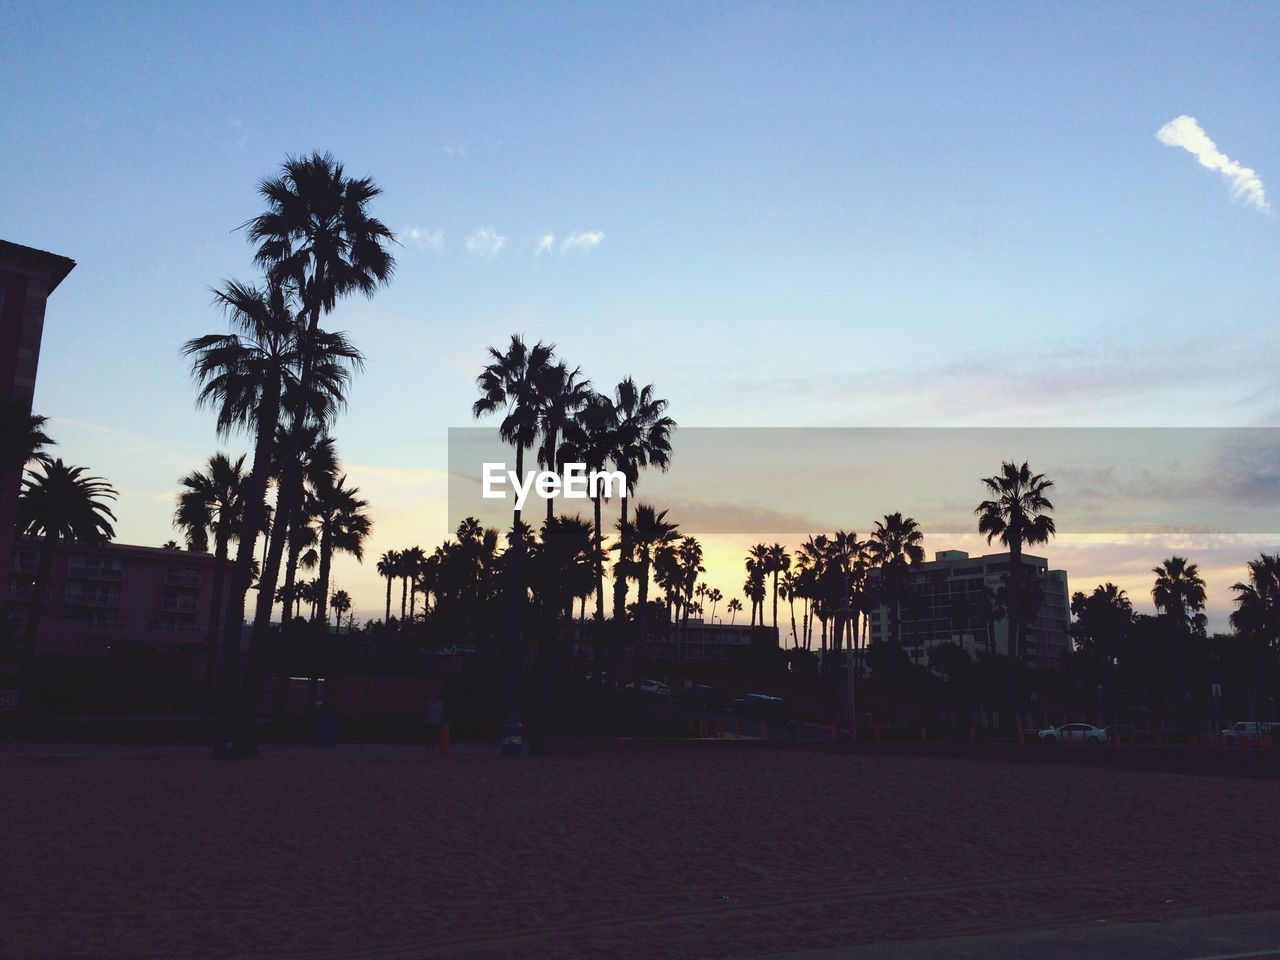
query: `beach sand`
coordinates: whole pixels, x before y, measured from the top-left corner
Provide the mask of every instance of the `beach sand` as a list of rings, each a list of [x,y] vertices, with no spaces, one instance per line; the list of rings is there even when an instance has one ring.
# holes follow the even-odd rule
[[[335,749],[267,747],[256,761],[215,763],[195,751],[89,748],[46,755],[0,750],[0,820],[5,865],[0,874],[0,957],[242,958],[659,958],[748,957],[786,950],[1056,925],[1280,908],[1277,782],[1026,763],[772,751],[667,749],[507,759],[487,750],[433,757],[413,748],[344,746]]]

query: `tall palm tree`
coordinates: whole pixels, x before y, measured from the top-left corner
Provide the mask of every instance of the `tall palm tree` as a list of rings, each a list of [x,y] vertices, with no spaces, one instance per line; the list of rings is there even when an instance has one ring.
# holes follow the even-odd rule
[[[1280,555],[1263,554],[1248,564],[1249,576],[1247,583],[1241,582],[1234,584],[1232,588],[1236,593],[1237,610],[1232,613],[1230,619],[1232,627],[1254,645],[1256,661],[1254,685],[1258,692],[1267,690],[1267,663],[1273,650],[1280,647]],[[1259,696],[1251,699],[1254,715],[1252,719],[1257,720]]]
[[[1049,514],[1054,508],[1046,495],[1055,485],[1042,474],[1033,474],[1027,463],[1003,462],[999,473],[981,480],[992,498],[980,503],[975,510],[978,520],[978,532],[986,535],[988,544],[997,538],[1010,552],[1010,569],[1008,581],[1008,600],[1010,677],[1012,682],[1013,665],[1023,654],[1023,635],[1025,627],[1022,551],[1024,546],[1047,543],[1056,533],[1055,522]]]
[[[707,598],[711,603],[711,610],[709,622],[714,624],[715,620],[715,611],[718,604],[723,598],[722,592],[717,588],[713,588],[707,592]]]
[[[779,587],[779,592],[783,599],[787,601],[790,607],[791,625],[793,640],[793,648],[799,649],[799,639],[797,631],[795,615],[795,599],[799,595],[800,585],[800,575],[799,571],[788,570],[782,577]]]
[[[544,407],[543,389],[548,383],[555,347],[539,342],[529,349],[521,336],[513,334],[505,354],[489,347],[489,362],[477,378],[477,386],[481,395],[471,409],[476,419],[497,412],[504,414],[498,430],[503,441],[514,446],[516,454],[516,475],[524,477],[524,451],[533,446],[537,438]],[[521,523],[521,511],[517,506],[513,511],[513,525]]]
[[[369,204],[382,192],[371,178],[350,178],[331,155],[314,153],[308,157],[287,157],[279,176],[261,181],[258,190],[268,209],[245,224],[251,242],[256,244],[255,258],[275,285],[291,289],[300,302],[303,324],[298,375],[298,394],[306,403],[313,394],[313,381],[321,371],[323,356],[318,339],[321,316],[332,311],[338,300],[355,292],[371,297],[394,274],[395,260],[388,248],[396,239],[390,230],[369,213]],[[275,590],[286,540],[284,533],[303,497],[300,432],[295,432],[278,488],[276,516],[262,572],[241,712],[241,740],[251,741],[254,730],[250,717],[260,670],[262,650],[270,624]],[[252,742],[243,743],[244,752],[254,752]],[[306,418],[301,403],[294,416]]]
[[[901,601],[909,567],[917,565],[924,561],[923,536],[918,524],[914,519],[895,512],[884,517],[883,521],[876,521],[867,545],[868,556],[871,563],[879,569],[889,608],[892,643],[900,647]]]
[[[1177,708],[1181,711],[1187,698],[1186,681],[1186,667],[1187,641],[1206,603],[1205,583],[1199,574],[1198,566],[1179,556],[1172,556],[1153,569],[1156,579],[1151,594],[1156,607],[1166,618],[1171,628],[1172,664]]]
[[[100,477],[86,476],[85,468],[66,465],[59,459],[40,463],[41,473],[30,473],[23,479],[17,506],[17,530],[19,534],[43,538],[19,650],[19,691],[25,691],[33,662],[39,630],[51,578],[56,541],[63,540],[90,543],[106,542],[114,536],[114,514],[104,501],[116,499],[116,491]]]
[[[678,525],[673,522],[667,521],[667,510],[658,511],[651,505],[641,504],[637,506],[634,520],[627,522],[627,529],[621,531],[624,539],[629,541],[633,550],[633,560],[638,586],[637,621],[638,642],[642,650],[647,641],[648,611],[648,590],[651,567],[659,550],[673,546],[679,539]]]
[[[331,483],[325,483],[315,491],[313,512],[319,540],[318,605],[322,612],[328,607],[328,591],[333,553],[347,553],[362,562],[364,540],[371,531],[372,523],[365,511],[369,503],[359,496],[359,488],[346,486],[347,477],[343,474]]]
[[[179,480],[184,492],[179,494],[174,520],[174,525],[184,531],[189,549],[207,551],[210,532],[213,536],[215,563],[207,633],[206,684],[211,683],[214,674],[229,545],[238,532],[244,507],[244,494],[248,479],[244,469],[245,456],[241,455],[233,462],[226,454],[218,453],[209,458],[204,471],[194,471]]]
[[[779,575],[789,570],[791,565],[791,556],[780,543],[775,543],[768,547],[766,558],[766,571],[772,575],[773,613],[773,626],[776,633],[778,629],[777,618],[777,608]]]
[[[747,585],[744,589],[752,603],[751,614],[751,626],[755,627],[757,610],[759,608],[759,622],[763,627],[763,612],[764,582],[769,570],[770,558],[769,549],[766,544],[760,543],[749,548],[745,563],[748,576]]]
[[[538,388],[540,404],[538,428],[544,440],[538,452],[538,463],[547,470],[558,471],[563,461],[558,457],[558,445],[568,425],[573,422],[577,414],[594,396],[590,382],[583,378],[579,368],[570,369],[563,362],[545,366]],[[547,520],[554,517],[554,498],[549,496],[546,500]]]
[[[743,609],[742,601],[735,597],[730,599],[727,605],[727,609],[731,612],[731,627],[736,621],[736,614]]]
[[[335,634],[340,633],[342,616],[350,610],[352,603],[349,594],[344,590],[338,590],[334,594],[330,601],[330,605],[335,612]]]
[[[327,423],[314,423],[306,416],[294,416],[289,424],[283,424],[277,429],[276,440],[277,462],[274,466],[273,477],[279,482],[282,478],[284,457],[287,451],[296,447],[299,452],[300,466],[305,488],[313,492],[323,486],[330,484],[339,471],[335,440],[326,434]],[[290,622],[293,615],[293,589],[300,557],[304,551],[317,546],[318,542],[307,512],[310,498],[304,496],[297,506],[288,526],[287,553],[285,557],[281,622],[282,626]],[[323,397],[316,397],[314,402],[323,404]],[[292,436],[295,431],[301,436]]]
[[[297,325],[292,297],[279,284],[262,290],[233,280],[215,292],[215,302],[224,308],[232,327],[231,333],[206,335],[186,342],[182,352],[192,359],[192,374],[200,386],[196,405],[214,407],[220,437],[242,428],[255,434],[252,464],[244,490],[237,551],[231,574],[223,620],[222,665],[218,695],[219,730],[215,749],[220,755],[231,736],[230,724],[239,671],[240,637],[245,598],[253,578],[254,549],[265,514],[265,498],[272,461],[272,443],[286,386],[295,378],[299,358]]]
[[[386,579],[386,604],[384,620],[384,626],[389,625],[391,612],[392,581],[398,577],[398,567],[400,556],[396,550],[390,550],[383,553],[377,563],[377,573]]]
[[[401,551],[401,574],[408,589],[408,606],[406,624],[412,624],[415,616],[419,576],[426,557],[424,550],[418,546],[413,546]]]
[[[666,414],[669,402],[657,396],[652,383],[640,388],[630,376],[616,386],[613,397],[596,402],[602,405],[611,424],[609,434],[611,445],[608,456],[615,469],[624,475],[628,494],[622,498],[620,536],[618,547],[619,563],[625,565],[631,562],[631,546],[626,535],[629,497],[633,494],[642,470],[652,466],[664,472],[669,468],[671,453],[671,436],[676,428],[676,422]],[[620,666],[627,593],[626,576],[615,575],[613,616],[615,636],[615,676]]]

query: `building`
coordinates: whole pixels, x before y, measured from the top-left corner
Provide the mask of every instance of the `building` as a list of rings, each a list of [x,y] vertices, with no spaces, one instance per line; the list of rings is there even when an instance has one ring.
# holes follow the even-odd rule
[[[95,545],[56,540],[52,573],[36,649],[37,655],[99,655],[118,643],[205,643],[212,598],[215,558],[210,554],[112,543]],[[31,598],[42,540],[23,536],[13,547],[8,592],[10,613],[21,619]]]
[[[1007,653],[1009,630],[1008,617],[991,618],[991,600],[1002,587],[1012,566],[1009,552],[973,557],[963,551],[937,551],[934,560],[909,568],[906,592],[901,601],[900,629],[902,646],[915,663],[927,664],[929,648],[944,642],[959,643],[971,656],[983,652]],[[1059,668],[1069,643],[1070,610],[1066,571],[1048,569],[1047,559],[1023,553],[1021,560],[1027,577],[1039,583],[1041,600],[1036,617],[1024,631],[1024,659],[1035,668]],[[872,640],[889,639],[891,629],[888,606],[883,605],[870,616],[870,636]]]
[[[74,268],[75,262],[63,256],[0,240],[0,407],[20,406],[23,413],[29,413],[34,392],[47,299]],[[12,549],[18,496],[24,464],[0,462],[0,563],[7,563]]]

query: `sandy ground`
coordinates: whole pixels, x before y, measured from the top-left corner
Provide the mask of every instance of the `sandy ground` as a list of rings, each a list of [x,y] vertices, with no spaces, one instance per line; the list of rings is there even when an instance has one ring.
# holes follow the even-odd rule
[[[214,764],[197,752],[81,750],[46,756],[0,749],[0,957],[34,957],[491,958],[684,958],[741,957],[830,946],[1130,919],[1154,919],[1280,907],[1280,783],[1021,763],[787,752],[659,750],[509,759],[485,751],[430,757],[415,749],[353,746],[334,749],[278,748],[252,762]]]

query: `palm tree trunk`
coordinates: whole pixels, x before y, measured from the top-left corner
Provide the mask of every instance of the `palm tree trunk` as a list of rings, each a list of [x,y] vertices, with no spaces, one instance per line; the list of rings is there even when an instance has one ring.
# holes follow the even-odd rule
[[[626,571],[629,564],[629,555],[630,543],[626,532],[628,520],[628,498],[624,495],[621,499],[621,521],[619,543],[619,557],[615,563],[613,587],[614,596],[613,613],[613,671],[615,682],[620,673],[625,640],[625,610],[627,590]]]
[[[407,607],[406,608],[409,578],[406,576],[402,578],[402,590],[400,608],[400,629],[403,629]]]
[[[386,578],[387,583],[386,590],[386,610],[384,620],[384,627],[389,623],[391,608],[392,578],[389,574]]]
[[[229,543],[229,533],[220,530],[215,533],[215,561],[206,642],[205,687],[207,692],[212,693],[217,664],[218,644]]]
[[[239,694],[241,633],[244,624],[246,596],[251,583],[254,552],[265,512],[265,499],[271,464],[272,443],[279,412],[279,394],[274,391],[264,397],[259,407],[253,463],[245,490],[245,507],[240,529],[235,563],[232,569],[222,626],[223,638],[221,657],[222,662],[218,682],[214,745],[214,756],[226,756],[234,734],[237,698]]]
[[[320,547],[320,559],[316,586],[318,615],[327,622],[327,614],[329,599],[329,581],[331,569],[332,551],[332,538],[329,530],[322,531]]]
[[[799,640],[797,632],[794,602],[794,595],[789,596],[789,602],[791,622],[791,627],[793,638],[793,649],[799,649]]]

